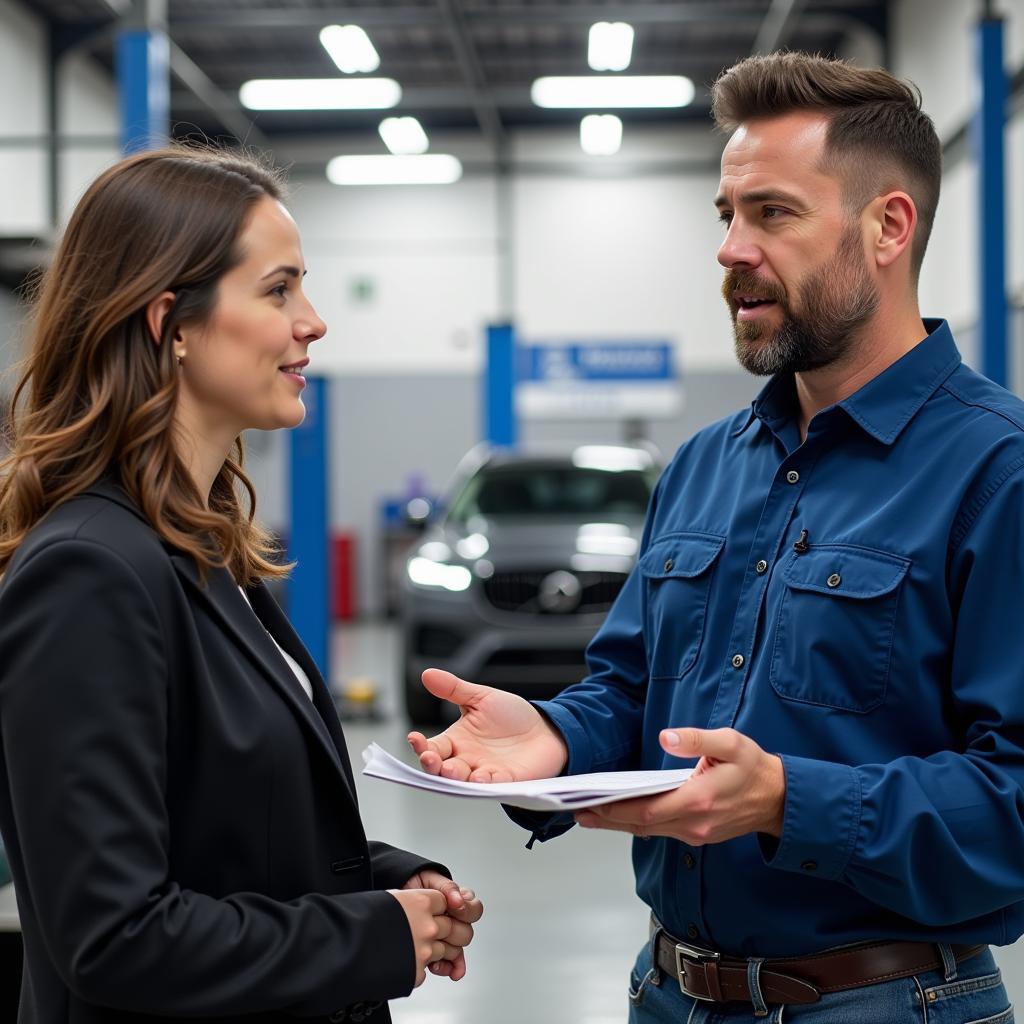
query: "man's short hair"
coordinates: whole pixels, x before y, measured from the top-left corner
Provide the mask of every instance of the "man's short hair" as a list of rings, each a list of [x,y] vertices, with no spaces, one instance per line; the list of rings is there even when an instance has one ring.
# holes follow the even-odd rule
[[[919,89],[882,69],[862,69],[844,61],[797,52],[785,52],[746,58],[722,73],[712,86],[712,114],[719,129],[732,131],[746,121],[802,111],[819,111],[829,118],[822,168],[843,178],[847,204],[857,212],[874,197],[894,188],[906,191],[914,201],[919,218],[911,252],[912,275],[917,278],[936,211],[941,180],[941,146],[931,118],[922,111]]]

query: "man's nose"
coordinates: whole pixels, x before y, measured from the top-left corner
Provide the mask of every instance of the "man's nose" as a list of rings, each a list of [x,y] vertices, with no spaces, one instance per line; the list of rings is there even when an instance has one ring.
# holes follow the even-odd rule
[[[760,248],[756,245],[749,232],[745,230],[743,226],[734,219],[730,224],[725,238],[718,251],[717,260],[725,269],[744,268],[756,268],[762,261],[763,256]]]

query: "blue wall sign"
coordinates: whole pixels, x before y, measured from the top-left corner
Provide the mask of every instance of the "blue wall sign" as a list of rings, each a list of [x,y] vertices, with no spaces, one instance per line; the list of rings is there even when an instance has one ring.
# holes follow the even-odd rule
[[[539,418],[575,418],[597,416],[637,417],[650,418],[676,415],[682,407],[682,389],[675,365],[675,345],[666,341],[572,341],[568,342],[528,343],[520,346],[516,406],[520,416]]]

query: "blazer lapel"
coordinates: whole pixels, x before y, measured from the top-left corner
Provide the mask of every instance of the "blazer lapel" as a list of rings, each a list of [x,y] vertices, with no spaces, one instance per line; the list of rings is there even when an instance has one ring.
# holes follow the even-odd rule
[[[164,544],[177,573],[186,580],[220,621],[226,630],[284,696],[291,707],[327,753],[345,780],[352,799],[356,801],[356,791],[346,745],[327,686],[298,636],[270,594],[262,584],[247,590],[253,607],[248,607],[229,572],[225,569],[215,570],[208,574],[206,586],[201,582],[198,570],[192,558]],[[110,474],[94,483],[85,493],[99,496],[123,506],[145,522],[145,518],[127,493]],[[272,637],[298,662],[309,678],[313,692],[312,705],[290,667],[281,656]]]
[[[355,799],[354,788],[347,759],[343,760],[337,743],[322,714],[309,699],[253,608],[248,607],[233,578],[226,569],[215,569],[208,573],[205,586],[200,579],[198,569],[190,556],[172,552],[171,560],[178,574],[186,580],[220,622],[227,632],[278,690],[318,744],[322,747],[342,777],[351,796]],[[314,693],[326,691],[326,687],[310,658],[297,660],[310,677]]]
[[[354,781],[352,777],[350,759],[336,708],[328,686],[305,646],[280,607],[265,585],[261,582],[247,589],[247,594],[259,619],[281,647],[299,664],[309,678],[313,693],[313,702],[334,745],[354,791]]]

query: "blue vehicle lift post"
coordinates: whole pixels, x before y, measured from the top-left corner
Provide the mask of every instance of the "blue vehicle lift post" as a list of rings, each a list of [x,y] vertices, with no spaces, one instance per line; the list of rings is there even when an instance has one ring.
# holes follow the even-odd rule
[[[128,154],[166,144],[169,134],[169,45],[166,29],[166,0],[133,0],[130,10],[123,17],[116,36],[115,61],[119,98],[122,152]]]
[[[307,410],[304,423],[289,432],[290,450],[290,516],[288,534],[288,558],[297,563],[288,583],[288,616],[325,680],[330,684],[329,633],[330,629],[329,606],[328,425],[329,421],[328,382],[325,378],[308,376],[303,398]]]
[[[514,447],[517,441],[517,422],[515,406],[516,356],[515,333],[512,324],[490,325],[487,329],[487,360],[485,369],[483,394],[484,440],[496,446]]]
[[[993,381],[1005,387],[1008,383],[1008,306],[1006,294],[1006,277],[1005,116],[1007,97],[1007,82],[1003,57],[1004,22],[993,13],[991,2],[986,1],[976,31],[977,66],[979,86],[979,103],[974,122],[974,140],[978,171],[979,231],[978,249],[979,257],[979,336],[982,371]]]

